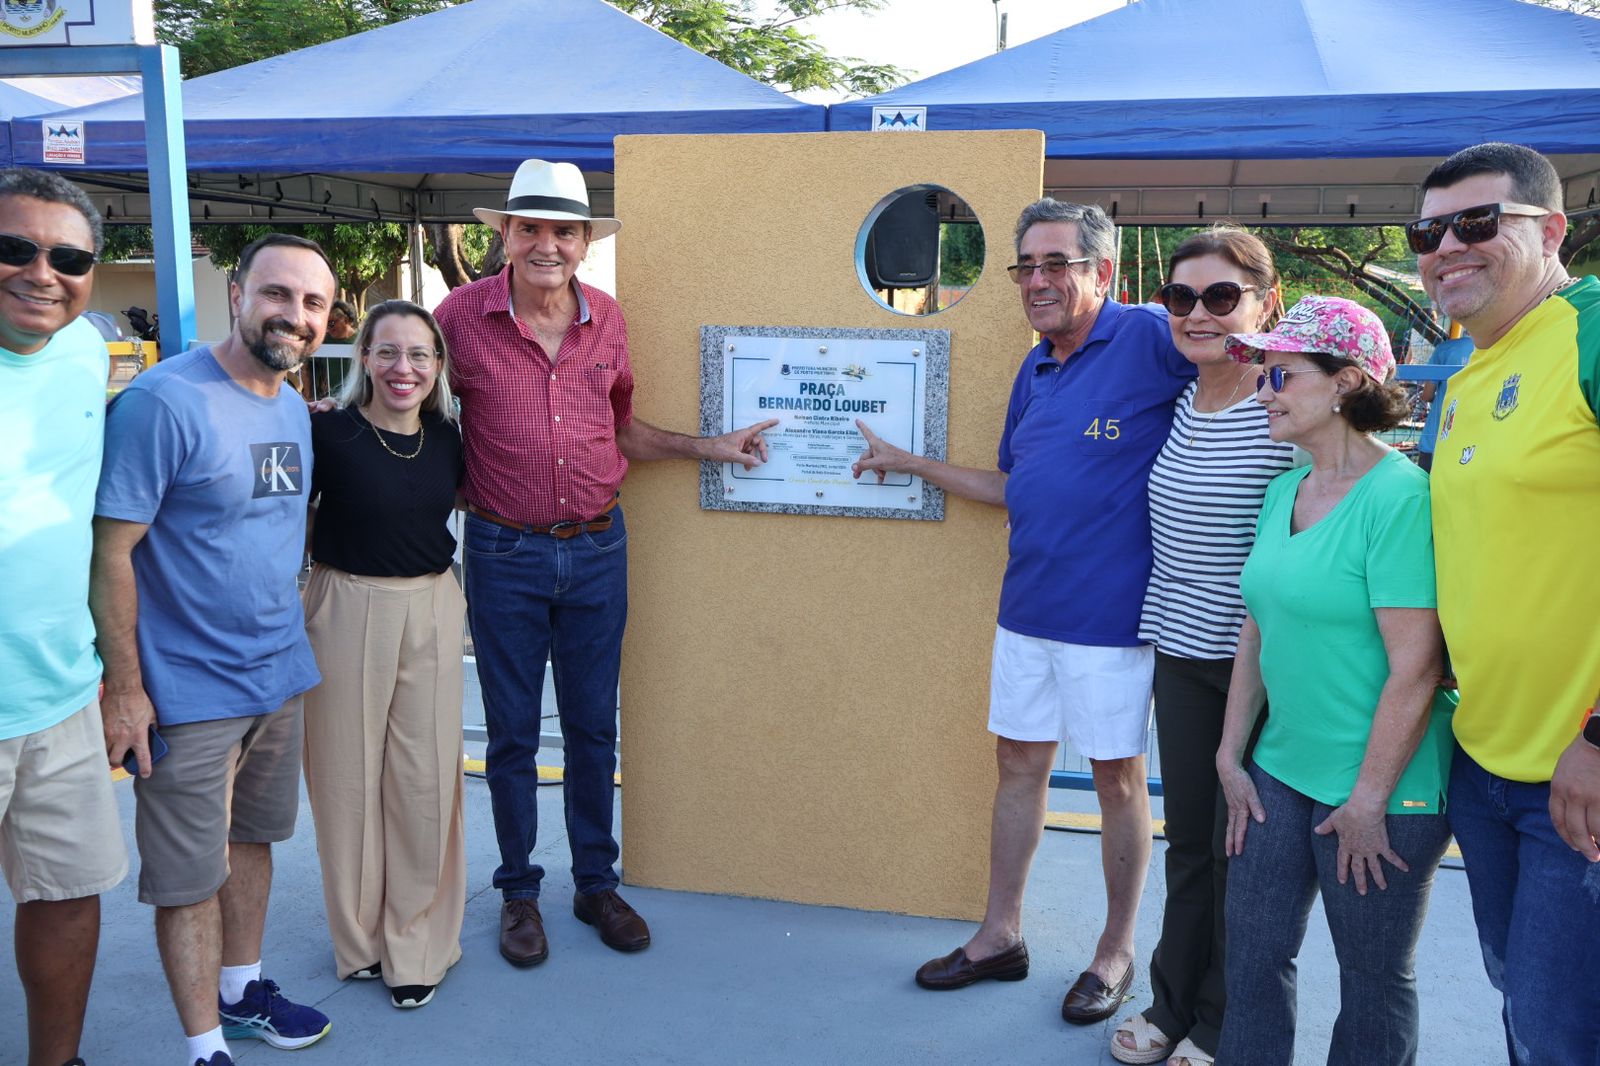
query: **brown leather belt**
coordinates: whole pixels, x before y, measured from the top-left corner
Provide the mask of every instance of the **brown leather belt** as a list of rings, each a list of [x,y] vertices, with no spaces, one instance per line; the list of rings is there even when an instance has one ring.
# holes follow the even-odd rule
[[[618,500],[614,497],[596,518],[586,522],[568,521],[546,526],[534,526],[509,519],[474,505],[467,505],[468,512],[489,522],[525,533],[544,535],[549,535],[557,539],[568,539],[582,532],[599,532],[611,528],[614,519],[610,513],[617,505]]]

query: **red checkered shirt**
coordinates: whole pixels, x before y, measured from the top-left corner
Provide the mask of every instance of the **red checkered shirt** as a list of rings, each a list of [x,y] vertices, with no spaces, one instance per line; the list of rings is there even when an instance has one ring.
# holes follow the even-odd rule
[[[534,526],[593,519],[614,499],[629,464],[616,445],[616,430],[630,423],[633,377],[623,316],[615,301],[599,289],[574,281],[580,307],[552,361],[523,322],[510,312],[509,269],[451,292],[435,312],[449,349],[451,387],[461,399],[467,502],[503,517]]]

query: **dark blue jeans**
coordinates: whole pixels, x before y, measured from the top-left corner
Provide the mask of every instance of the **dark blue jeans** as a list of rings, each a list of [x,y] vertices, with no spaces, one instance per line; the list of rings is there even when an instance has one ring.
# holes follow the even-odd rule
[[[1550,784],[1514,782],[1489,773],[1458,747],[1455,753],[1448,797],[1448,816],[1463,855],[1485,967],[1492,985],[1503,995],[1509,1061],[1516,1066],[1596,1066],[1600,1061],[1600,864],[1591,864],[1559,837],[1549,815]]]
[[[619,663],[627,606],[626,530],[620,506],[609,530],[562,539],[512,530],[468,514],[464,534],[466,594],[488,732],[486,771],[501,862],[492,882],[508,898],[538,898],[544,868],[530,861],[537,835],[537,765],[545,662],[551,661],[564,745],[564,802],[574,882],[579,893],[590,894],[616,887],[619,849],[612,829]]]
[[[1294,1059],[1296,962],[1314,900],[1320,890],[1340,970],[1340,1006],[1327,1059],[1330,1066],[1415,1066],[1418,1047],[1418,1008],[1413,960],[1436,868],[1449,841],[1449,829],[1443,814],[1388,815],[1385,823],[1391,847],[1410,866],[1410,874],[1384,864],[1387,889],[1380,890],[1369,879],[1367,896],[1357,894],[1353,876],[1344,886],[1337,882],[1337,837],[1312,832],[1335,809],[1286,786],[1252,763],[1250,770],[1266,814],[1266,822],[1249,824],[1242,853],[1230,861],[1227,886],[1226,1012],[1216,1059],[1227,1066],[1290,1066]]]

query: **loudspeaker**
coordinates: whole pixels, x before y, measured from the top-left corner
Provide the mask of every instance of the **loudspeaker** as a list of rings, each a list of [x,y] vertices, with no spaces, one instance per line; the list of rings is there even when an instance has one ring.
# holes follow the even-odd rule
[[[921,288],[937,282],[939,270],[940,219],[937,210],[937,192],[904,195],[889,205],[876,220],[866,242],[864,264],[872,288]]]

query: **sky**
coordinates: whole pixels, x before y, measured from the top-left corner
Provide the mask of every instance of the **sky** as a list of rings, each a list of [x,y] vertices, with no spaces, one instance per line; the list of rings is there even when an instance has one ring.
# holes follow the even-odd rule
[[[907,70],[912,81],[980,59],[995,52],[997,10],[1007,16],[1007,46],[1018,45],[1124,6],[1124,0],[992,0],[891,0],[876,14],[837,11],[808,21],[804,28],[820,40],[830,52],[876,63],[891,63]],[[835,94],[803,94],[802,98],[824,103],[841,99]]]

